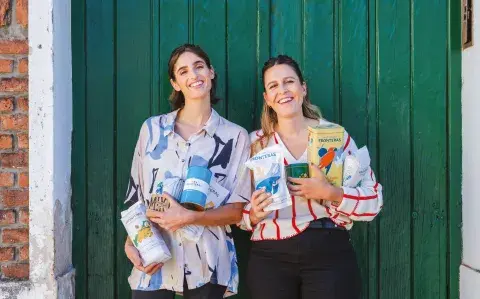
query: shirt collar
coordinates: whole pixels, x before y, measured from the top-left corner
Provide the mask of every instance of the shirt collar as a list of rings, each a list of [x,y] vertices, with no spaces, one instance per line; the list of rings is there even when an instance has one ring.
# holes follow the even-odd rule
[[[205,130],[207,134],[211,137],[213,137],[220,122],[220,117],[218,113],[212,108],[210,117],[207,121],[202,130]],[[164,136],[168,136],[169,134],[173,133],[174,129],[175,123],[176,118],[180,109],[177,109],[167,114],[166,117],[164,128]]]

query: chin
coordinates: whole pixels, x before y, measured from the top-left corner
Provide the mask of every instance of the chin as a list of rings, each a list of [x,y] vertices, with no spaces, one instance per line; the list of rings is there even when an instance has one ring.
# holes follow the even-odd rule
[[[276,111],[277,115],[277,117],[282,118],[291,118],[295,117],[299,115],[302,115],[302,110],[294,109],[281,109],[280,111]]]
[[[209,92],[195,93],[191,93],[189,98],[197,100],[201,100],[206,98],[207,97],[208,97],[210,92],[208,91]]]

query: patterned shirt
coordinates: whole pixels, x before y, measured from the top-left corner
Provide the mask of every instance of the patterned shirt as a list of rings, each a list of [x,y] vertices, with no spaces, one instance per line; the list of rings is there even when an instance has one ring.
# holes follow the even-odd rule
[[[162,193],[162,182],[169,178],[178,178],[185,179],[189,166],[206,166],[212,171],[212,177],[224,190],[227,195],[220,205],[246,201],[233,191],[237,181],[237,173],[248,157],[250,144],[248,132],[239,126],[228,121],[212,109],[211,116],[203,128],[186,140],[173,131],[178,110],[165,115],[155,116],[146,120],[142,126],[135,149],[126,201],[128,206],[140,200],[143,202]],[[177,230],[173,233],[160,229],[161,233],[171,252],[172,256],[157,273],[150,276],[134,268],[129,278],[131,288],[137,290],[154,290],[165,289],[182,293],[185,278],[189,289],[199,288],[208,282],[227,286],[226,296],[236,294],[239,280],[236,253],[230,226],[205,227],[198,243],[181,237]]]
[[[343,199],[340,205],[336,206],[330,202],[324,201],[323,206],[319,201],[295,196],[291,196],[292,201],[292,205],[272,213],[265,219],[259,223],[254,227],[252,227],[249,214],[252,205],[249,202],[244,208],[242,221],[239,225],[242,229],[253,231],[251,240],[255,241],[266,240],[275,240],[286,239],[297,235],[306,229],[309,225],[311,221],[322,218],[329,217],[334,223],[347,229],[351,229],[354,221],[370,221],[379,213],[383,206],[382,187],[376,180],[373,172],[370,167],[359,186],[355,188],[343,187],[344,194]],[[307,163],[307,151],[297,160],[291,154],[285,146],[277,133],[274,133],[268,142],[264,141],[263,148],[277,144],[282,145],[284,156],[284,164],[303,163]],[[345,130],[344,137],[343,151],[351,154],[357,151],[358,149],[354,141]],[[252,191],[250,171],[248,175],[244,175],[242,179],[242,183],[238,185],[238,191],[243,190],[243,196],[246,197]],[[261,131],[254,131],[250,136],[252,144],[258,140],[263,136]],[[320,124],[324,124],[329,123],[325,120],[321,119]]]

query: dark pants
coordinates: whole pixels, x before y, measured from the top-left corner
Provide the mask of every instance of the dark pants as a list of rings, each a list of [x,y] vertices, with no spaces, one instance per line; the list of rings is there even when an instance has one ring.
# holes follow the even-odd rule
[[[199,288],[189,290],[184,286],[183,298],[187,299],[222,299],[227,287],[219,285],[209,283]],[[147,291],[132,290],[132,299],[173,299],[175,295],[175,292],[167,290]]]
[[[355,254],[349,238],[349,233],[344,230],[317,228],[308,228],[305,232],[289,239],[274,241],[259,241],[253,242],[248,266],[247,281],[252,299],[355,299],[360,298],[360,276]]]

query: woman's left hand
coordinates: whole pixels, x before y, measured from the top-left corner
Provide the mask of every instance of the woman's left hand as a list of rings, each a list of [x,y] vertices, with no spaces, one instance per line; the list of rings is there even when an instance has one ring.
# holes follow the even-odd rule
[[[318,166],[314,165],[310,168],[311,172],[310,174],[310,178],[295,178],[289,177],[287,180],[298,185],[291,184],[287,184],[291,195],[295,196],[299,196],[308,199],[323,200],[327,200],[337,202],[341,202],[343,197],[343,189],[331,185],[328,181],[325,175]]]
[[[159,212],[154,210],[148,209],[146,215],[149,219],[151,221],[158,224],[158,225],[166,230],[173,232],[187,225],[192,223],[195,217],[196,212],[186,209],[182,206],[174,199],[168,194],[165,193],[161,196],[165,196],[170,202],[170,208],[163,212]]]

